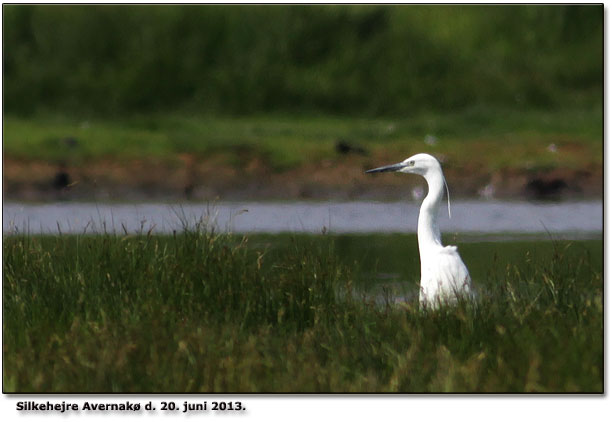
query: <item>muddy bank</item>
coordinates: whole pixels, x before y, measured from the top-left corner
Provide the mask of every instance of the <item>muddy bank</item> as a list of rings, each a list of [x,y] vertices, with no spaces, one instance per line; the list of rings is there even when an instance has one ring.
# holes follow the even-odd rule
[[[100,161],[84,165],[57,165],[44,162],[5,159],[3,163],[3,199],[32,201],[65,200],[133,201],[150,200],[262,200],[327,199],[350,200],[366,199],[375,200],[396,200],[402,196],[420,197],[427,189],[420,177],[399,174],[365,175],[364,170],[392,161],[392,157],[351,157],[334,160],[325,160],[284,171],[274,171],[256,158],[236,166],[222,156],[199,159],[186,155],[172,162],[153,161]],[[603,169],[599,167],[579,169],[556,168],[547,170],[509,169],[490,171],[483,165],[462,166],[452,163],[444,163],[444,169],[453,197],[470,198],[531,199],[556,200],[586,198],[601,198],[603,194]]]

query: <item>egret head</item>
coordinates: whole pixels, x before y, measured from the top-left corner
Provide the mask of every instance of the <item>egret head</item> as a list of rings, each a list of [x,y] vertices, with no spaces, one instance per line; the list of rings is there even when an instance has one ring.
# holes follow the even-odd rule
[[[367,173],[390,172],[397,172],[417,174],[423,176],[430,172],[441,172],[441,168],[440,164],[436,158],[428,154],[420,153],[410,157],[399,163],[385,166],[365,171]]]
[[[365,171],[367,173],[390,172],[396,172],[417,174],[423,176],[429,184],[431,179],[441,178],[446,189],[449,219],[451,217],[450,206],[450,197],[447,183],[444,177],[440,163],[436,158],[428,154],[420,153],[410,157],[399,163],[385,166]]]

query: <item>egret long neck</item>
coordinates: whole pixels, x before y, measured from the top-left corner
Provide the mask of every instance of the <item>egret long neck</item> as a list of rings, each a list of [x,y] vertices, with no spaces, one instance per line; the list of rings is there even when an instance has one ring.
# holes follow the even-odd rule
[[[441,245],[441,236],[437,220],[439,205],[443,198],[444,181],[441,170],[438,172],[429,172],[424,176],[428,185],[428,193],[421,206],[418,221],[418,241],[421,258],[425,250],[432,246]]]

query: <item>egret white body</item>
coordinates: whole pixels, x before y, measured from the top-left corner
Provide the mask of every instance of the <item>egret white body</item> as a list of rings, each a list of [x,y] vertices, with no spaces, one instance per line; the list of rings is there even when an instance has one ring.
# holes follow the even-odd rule
[[[455,303],[459,297],[472,297],[471,280],[470,275],[455,246],[442,246],[441,236],[437,221],[439,207],[444,195],[444,188],[446,184],[440,163],[433,156],[426,154],[417,154],[400,163],[369,170],[365,173],[388,172],[414,173],[424,177],[428,186],[428,193],[422,203],[419,214],[417,233],[421,268],[420,291],[419,297],[421,306],[437,307],[438,305]],[[447,205],[450,218],[450,198]]]

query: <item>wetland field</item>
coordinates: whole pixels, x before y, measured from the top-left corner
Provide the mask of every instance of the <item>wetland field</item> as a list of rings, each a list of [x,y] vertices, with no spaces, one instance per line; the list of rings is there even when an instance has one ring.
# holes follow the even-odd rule
[[[419,310],[415,299],[418,292],[419,266],[416,238],[413,234],[270,234],[232,235],[201,226],[168,235],[136,234],[63,235],[55,236],[17,234],[4,237],[3,330],[4,392],[214,392],[237,393],[274,392],[577,392],[602,393],[603,385],[603,240],[534,240],[494,242],[458,237],[444,241],[456,243],[471,273],[479,300],[443,310]]]
[[[604,9],[602,5],[317,5],[138,5],[4,5],[3,10],[3,68],[3,393],[603,393],[604,383],[603,157],[604,135]],[[452,220],[442,203],[440,226],[444,244],[456,245],[472,276],[477,300],[435,310],[418,308],[420,266],[416,234],[419,207],[428,188],[422,178],[400,174],[365,174],[366,170],[398,162],[417,153],[431,154],[441,162],[452,202]]]

